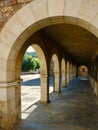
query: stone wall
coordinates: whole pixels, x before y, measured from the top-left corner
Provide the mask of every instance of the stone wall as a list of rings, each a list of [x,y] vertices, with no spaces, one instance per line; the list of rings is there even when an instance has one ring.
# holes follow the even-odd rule
[[[0,0],[0,30],[1,32],[2,28],[6,22],[10,19],[12,15],[16,13],[16,11],[17,11],[29,2],[33,0]]]

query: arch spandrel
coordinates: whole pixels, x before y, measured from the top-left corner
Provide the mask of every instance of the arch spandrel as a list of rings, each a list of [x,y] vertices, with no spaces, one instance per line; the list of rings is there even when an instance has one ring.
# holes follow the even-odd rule
[[[36,21],[38,21],[42,19],[44,19],[48,17],[48,1],[46,0],[34,0],[36,1],[32,1],[30,4],[31,9],[35,17]]]
[[[89,22],[90,23],[94,17],[95,17],[98,12],[98,0],[82,0],[80,8],[78,14],[78,18],[84,19],[84,20]]]
[[[65,6],[64,11],[64,15],[66,16],[75,17],[77,17],[77,15],[79,11],[82,1],[83,0],[66,0],[65,4],[66,2]]]
[[[64,12],[64,9],[66,0],[57,0],[59,1],[55,0],[48,0],[48,7],[49,17],[58,16],[63,16]]]

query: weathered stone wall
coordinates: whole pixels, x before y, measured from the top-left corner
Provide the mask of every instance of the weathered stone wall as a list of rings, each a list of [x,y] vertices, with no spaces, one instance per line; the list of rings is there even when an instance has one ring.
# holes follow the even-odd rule
[[[0,30],[1,32],[2,28],[6,22],[10,19],[12,15],[16,13],[16,11],[17,11],[29,2],[33,1],[31,0],[0,0]]]

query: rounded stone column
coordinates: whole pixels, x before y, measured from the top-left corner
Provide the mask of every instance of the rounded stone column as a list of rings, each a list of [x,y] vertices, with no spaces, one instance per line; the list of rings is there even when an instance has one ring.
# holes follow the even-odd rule
[[[54,72],[54,92],[60,93],[60,76],[59,72]]]
[[[49,99],[49,76],[46,74],[41,74],[41,92],[40,103],[46,104],[50,102]]]
[[[68,84],[70,80],[70,66],[69,61],[67,61],[67,65],[66,76],[66,83]]]
[[[69,76],[70,74],[69,79],[70,83],[72,80],[73,73],[72,68],[73,70],[72,65],[72,63],[70,61],[69,67],[70,67],[69,71],[70,69]]]
[[[10,130],[13,125],[16,121],[16,119],[19,119],[21,114],[21,98],[20,89],[19,87],[19,92],[18,94],[18,89],[16,93],[16,88],[19,86],[17,80],[16,81],[10,82],[4,82],[0,83],[0,114],[1,112],[0,117],[0,126],[1,128]]]
[[[77,68],[76,64],[74,67],[74,76],[76,79]]]
[[[76,69],[74,63],[73,66],[73,79],[76,78]]]
[[[62,87],[65,87],[66,83],[66,66],[65,59],[63,59],[61,63],[61,73],[62,79],[61,77],[62,81]]]
[[[74,64],[72,64],[72,79],[74,79]]]
[[[62,71],[62,87],[65,87],[66,83],[66,76],[65,71]]]
[[[98,96],[98,90],[97,81],[94,81],[94,93],[96,96],[97,98]]]

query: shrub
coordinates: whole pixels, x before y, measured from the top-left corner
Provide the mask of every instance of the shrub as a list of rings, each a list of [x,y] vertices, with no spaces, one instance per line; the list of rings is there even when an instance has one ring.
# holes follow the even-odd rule
[[[38,58],[33,58],[32,55],[25,54],[23,58],[22,67],[21,68],[22,72],[25,72],[39,70],[40,69],[40,65],[39,60]]]

